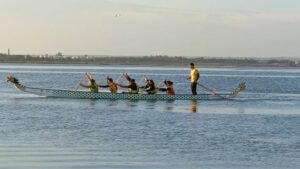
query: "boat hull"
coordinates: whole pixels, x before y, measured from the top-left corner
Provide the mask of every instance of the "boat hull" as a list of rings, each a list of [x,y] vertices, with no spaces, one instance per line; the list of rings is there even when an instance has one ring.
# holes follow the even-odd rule
[[[163,94],[150,95],[148,94],[137,94],[115,93],[103,92],[95,93],[80,91],[63,90],[47,89],[36,88],[26,87],[25,86],[21,88],[16,87],[24,92],[25,92],[41,96],[48,97],[64,98],[83,99],[111,99],[115,100],[119,99],[124,100],[209,100],[224,99],[225,96],[220,97],[215,95],[205,94],[194,95],[186,94],[169,95]]]

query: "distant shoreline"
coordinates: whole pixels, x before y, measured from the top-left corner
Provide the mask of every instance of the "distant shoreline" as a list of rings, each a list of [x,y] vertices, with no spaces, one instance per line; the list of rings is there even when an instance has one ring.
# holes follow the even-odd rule
[[[180,57],[158,56],[131,57],[103,57],[81,56],[45,56],[41,57],[24,55],[8,55],[0,54],[0,64],[41,64],[54,65],[52,64],[61,65],[84,65],[107,66],[128,66],[149,67],[153,66],[158,67],[176,67],[181,68],[188,67],[189,63],[193,62],[198,67],[209,67],[232,68],[300,68],[300,64],[296,61],[292,60],[279,60],[273,59],[267,60],[263,60],[243,58],[209,58],[204,57],[194,58]]]
[[[104,64],[84,63],[42,63],[38,62],[40,63],[17,62],[0,62],[0,64],[5,65],[13,64],[18,65],[57,65],[62,66],[66,65],[85,66],[91,65],[92,66],[124,66],[128,67],[132,66],[137,67],[149,67],[168,68],[189,68],[189,65],[184,66],[174,65],[156,65],[150,64],[146,65],[136,64]],[[195,66],[198,68],[254,68],[274,69],[276,68],[295,69],[300,69],[300,67],[290,66],[261,66],[263,65],[255,66],[251,66],[231,65],[217,65],[209,64],[211,65],[204,64],[206,65],[200,64]]]

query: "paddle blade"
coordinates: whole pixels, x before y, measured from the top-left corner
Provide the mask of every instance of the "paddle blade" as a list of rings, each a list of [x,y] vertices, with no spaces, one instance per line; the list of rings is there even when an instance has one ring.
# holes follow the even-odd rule
[[[88,71],[87,75],[89,79],[94,79],[91,73],[89,72]]]

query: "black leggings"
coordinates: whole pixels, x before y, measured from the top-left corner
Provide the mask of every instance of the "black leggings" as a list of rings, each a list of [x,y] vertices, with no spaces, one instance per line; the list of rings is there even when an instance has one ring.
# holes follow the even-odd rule
[[[197,82],[193,82],[192,84],[191,82],[191,90],[193,95],[197,95]]]

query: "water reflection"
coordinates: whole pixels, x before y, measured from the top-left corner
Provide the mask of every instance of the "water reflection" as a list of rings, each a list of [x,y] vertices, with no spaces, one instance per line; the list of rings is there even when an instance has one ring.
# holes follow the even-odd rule
[[[108,102],[107,105],[108,106],[110,107],[117,106],[119,102],[117,101],[119,100],[113,99],[106,101]]]
[[[126,100],[126,103],[128,107],[134,107],[138,106],[138,104],[139,100]]]
[[[197,113],[197,100],[192,100],[190,106],[190,112],[193,113]]]
[[[89,102],[90,106],[95,106],[95,105],[98,100],[96,99],[90,99]]]

